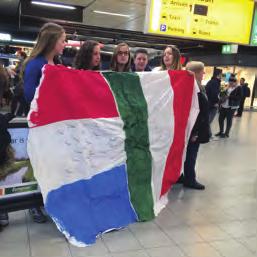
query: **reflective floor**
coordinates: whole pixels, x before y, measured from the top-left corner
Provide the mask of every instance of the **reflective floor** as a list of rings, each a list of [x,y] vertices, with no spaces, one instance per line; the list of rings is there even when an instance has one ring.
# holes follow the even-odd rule
[[[256,198],[257,186],[256,173],[257,119],[257,113],[245,112],[242,118],[235,118],[230,138],[226,139],[215,140],[208,144],[201,146],[197,166],[199,181],[207,186],[205,191],[196,191],[184,188],[180,185],[176,185],[171,191],[169,196],[170,200],[168,205],[153,222],[141,223],[134,224],[123,230],[106,234],[93,246],[85,248],[74,247],[67,243],[63,236],[50,221],[44,225],[33,223],[27,211],[22,211],[10,213],[10,225],[0,233],[0,257],[17,256],[22,257],[29,256],[42,257],[51,256],[55,257],[70,256],[121,257],[178,257],[182,256],[191,257],[252,257],[257,255],[257,221]],[[213,133],[217,132],[217,119],[213,125]]]

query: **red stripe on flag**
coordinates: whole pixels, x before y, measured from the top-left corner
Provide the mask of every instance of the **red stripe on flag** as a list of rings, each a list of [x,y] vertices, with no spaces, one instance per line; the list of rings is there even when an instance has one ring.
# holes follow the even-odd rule
[[[103,77],[100,72],[77,70],[71,69],[61,66],[45,65],[43,72],[43,80],[39,88],[39,97],[37,100],[37,110],[33,110],[30,114],[29,119],[35,126],[40,126],[59,121],[72,119],[95,118],[102,118],[119,117],[116,105],[115,100],[109,86]]]
[[[173,142],[170,149],[166,162],[162,184],[161,196],[168,192],[172,184],[176,183],[180,175],[181,167],[182,169],[183,154],[185,146],[185,134],[188,120],[190,112],[193,93],[194,85],[194,77],[186,71],[169,71],[170,79],[174,94],[173,106],[174,114],[174,135]]]

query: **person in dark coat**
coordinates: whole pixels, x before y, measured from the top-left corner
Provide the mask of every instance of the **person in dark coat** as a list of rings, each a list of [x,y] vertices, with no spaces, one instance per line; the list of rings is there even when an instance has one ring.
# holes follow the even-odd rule
[[[232,126],[232,121],[235,111],[238,109],[242,95],[242,91],[240,86],[238,85],[237,84],[237,80],[234,74],[231,74],[230,78],[229,79],[229,86],[224,93],[222,98],[221,99],[221,104],[219,116],[219,127],[220,131],[214,136],[218,136],[222,138],[228,138],[229,136],[230,130]],[[224,123],[225,119],[227,120],[227,124],[226,129],[224,134]]]
[[[215,117],[219,107],[219,100],[220,86],[221,82],[222,70],[220,69],[215,69],[213,75],[213,76],[210,81],[207,82],[206,87],[206,93],[208,98],[209,104],[209,120],[210,124],[211,124]]]
[[[198,85],[200,90],[198,94],[199,107],[200,111],[197,117],[197,119],[191,133],[187,147],[186,158],[184,165],[184,172],[183,183],[184,187],[200,190],[204,190],[205,186],[200,183],[196,180],[196,173],[195,168],[197,156],[200,145],[204,143],[208,143],[210,139],[209,114],[209,105],[207,96],[204,88],[201,84],[203,78],[204,72],[204,64],[201,62],[190,62],[186,65],[186,69],[194,73]]]
[[[241,96],[239,107],[237,111],[236,117],[241,117],[244,110],[244,106],[245,100],[247,97],[250,97],[250,88],[248,87],[248,83],[245,83],[245,78],[241,78],[240,80],[240,84],[242,93],[242,98]]]

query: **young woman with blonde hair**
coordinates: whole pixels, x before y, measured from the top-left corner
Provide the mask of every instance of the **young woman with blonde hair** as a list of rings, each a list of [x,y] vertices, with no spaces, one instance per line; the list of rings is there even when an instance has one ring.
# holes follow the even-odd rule
[[[111,61],[110,69],[113,71],[123,72],[127,72],[131,71],[131,58],[129,46],[125,43],[124,42],[119,44],[118,44],[114,51]]]
[[[45,64],[49,64],[54,65],[54,57],[58,55],[62,54],[63,50],[65,46],[66,35],[64,29],[60,25],[53,23],[47,23],[42,26],[39,32],[36,44],[33,49],[30,56],[25,60],[21,74],[23,80],[24,86],[24,94],[26,101],[30,104],[34,97],[36,89],[39,85],[40,79],[42,75],[42,69]],[[40,208],[33,208],[29,210],[32,216],[34,221],[38,223],[42,223],[47,220]]]
[[[46,23],[40,30],[38,36],[36,44],[33,49],[30,56],[25,60],[21,74],[24,84],[24,91],[25,97],[28,103],[30,103],[34,97],[35,91],[39,84],[40,79],[42,74],[42,68],[45,64],[49,64],[54,65],[54,57],[58,55],[62,54],[63,50],[65,46],[66,35],[64,29],[60,25],[53,23]]]

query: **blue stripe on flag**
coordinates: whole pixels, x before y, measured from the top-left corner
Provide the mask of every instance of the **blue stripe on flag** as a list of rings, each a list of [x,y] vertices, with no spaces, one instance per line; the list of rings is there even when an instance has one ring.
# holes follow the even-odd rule
[[[94,243],[98,234],[111,229],[120,228],[137,221],[137,216],[130,202],[128,188],[126,165],[122,165],[96,175],[90,179],[86,180],[81,180],[61,187],[48,193],[45,207],[47,211],[57,222],[62,232],[67,232],[69,236],[74,237],[78,241],[86,244],[90,244]]]

